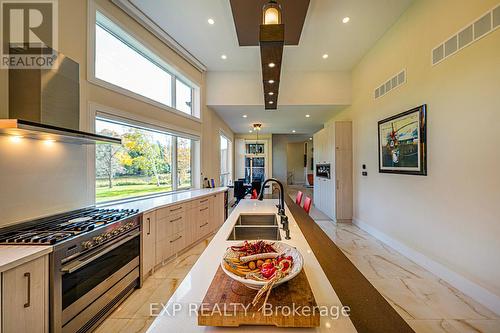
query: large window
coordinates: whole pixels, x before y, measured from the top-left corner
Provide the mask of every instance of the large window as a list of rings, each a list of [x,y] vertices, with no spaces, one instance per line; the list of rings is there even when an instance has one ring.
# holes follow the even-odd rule
[[[224,136],[225,135],[220,135],[220,182],[221,186],[229,186],[232,182],[232,150],[231,141]]]
[[[194,112],[193,103],[195,88],[185,79],[179,77],[164,61],[124,31],[101,13],[97,11],[95,29],[95,53],[94,74],[96,79],[109,83],[113,86],[121,88],[161,104],[175,109],[189,115],[199,117],[198,112]]]
[[[96,147],[96,202],[108,201],[177,190],[192,188],[192,140],[164,132],[97,117],[96,122],[96,132],[100,134],[122,138],[122,146],[98,143]]]

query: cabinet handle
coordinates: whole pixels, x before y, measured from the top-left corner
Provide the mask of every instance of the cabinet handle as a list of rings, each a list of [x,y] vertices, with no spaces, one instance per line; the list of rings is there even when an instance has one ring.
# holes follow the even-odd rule
[[[24,308],[26,308],[30,307],[31,299],[31,275],[29,272],[25,272],[27,273],[24,273],[24,277],[28,278],[27,279],[27,303],[24,304]]]
[[[181,220],[183,217],[182,216],[173,220],[170,220],[170,224],[171,223]]]
[[[174,209],[170,209],[170,212],[172,212],[182,209],[183,207],[182,206]]]
[[[207,221],[206,223],[205,223],[202,225],[200,225],[200,229],[201,228],[209,224]]]
[[[208,208],[209,207],[204,207],[206,208],[200,209],[200,212],[203,211],[207,210]]]
[[[338,191],[339,187],[339,182],[340,181],[336,180],[336,188]]]
[[[176,242],[178,240],[182,238],[182,236],[179,236],[179,237],[175,239],[170,241],[170,243]]]
[[[207,199],[199,201],[201,203],[207,202],[209,199]]]
[[[150,235],[151,233],[151,221],[149,217],[147,218],[148,222],[148,230],[147,235]]]

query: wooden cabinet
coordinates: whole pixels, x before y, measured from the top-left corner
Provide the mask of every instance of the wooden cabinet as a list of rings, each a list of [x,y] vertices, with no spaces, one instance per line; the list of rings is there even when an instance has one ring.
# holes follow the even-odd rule
[[[353,167],[352,162],[352,123],[349,121],[337,121],[325,125],[325,128],[318,132],[314,136],[314,156],[315,164],[330,164],[331,171],[331,175],[330,179],[315,177],[314,194],[314,198],[315,206],[328,216],[337,221],[344,222],[348,222],[352,220],[352,186],[352,171]]]
[[[142,276],[144,277],[149,275],[155,267],[156,260],[155,256],[156,250],[155,246],[156,240],[156,212],[154,211],[143,215],[143,220],[141,238],[141,254],[142,258],[141,265]]]
[[[212,231],[216,231],[224,222],[224,193],[218,193],[212,197],[211,202],[211,219],[210,217],[211,227]]]
[[[143,278],[146,278],[155,267],[160,265],[169,260],[178,253],[196,242],[206,237],[215,230],[216,230],[224,223],[224,192],[198,198],[187,202],[158,209],[156,211],[144,214],[142,228],[142,243],[141,248],[142,254],[141,265]]]
[[[28,333],[48,332],[48,291],[49,285],[48,264],[48,256],[44,256],[16,267],[2,273],[2,332],[12,332],[17,333],[30,332]]]

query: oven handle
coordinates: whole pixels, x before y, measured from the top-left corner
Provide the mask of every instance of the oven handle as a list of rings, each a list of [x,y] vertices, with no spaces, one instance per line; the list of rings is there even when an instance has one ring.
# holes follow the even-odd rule
[[[61,269],[62,272],[71,274],[72,273],[84,266],[97,259],[107,253],[113,250],[127,242],[132,239],[139,236],[141,232],[137,232],[125,238],[98,252],[94,256],[88,257],[83,260],[78,260],[74,263],[63,266]]]

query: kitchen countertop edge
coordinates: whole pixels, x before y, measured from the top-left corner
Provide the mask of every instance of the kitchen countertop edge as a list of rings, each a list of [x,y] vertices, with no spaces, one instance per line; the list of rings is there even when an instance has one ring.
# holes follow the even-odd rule
[[[52,252],[52,246],[36,246],[14,245],[3,245],[0,249],[0,272],[4,272],[28,262],[29,262]]]
[[[99,208],[128,209],[139,209],[139,213],[147,213],[155,210],[201,198],[207,196],[227,191],[229,187],[218,187],[212,188],[195,189],[174,193],[151,197],[120,203],[114,203],[99,205]]]

